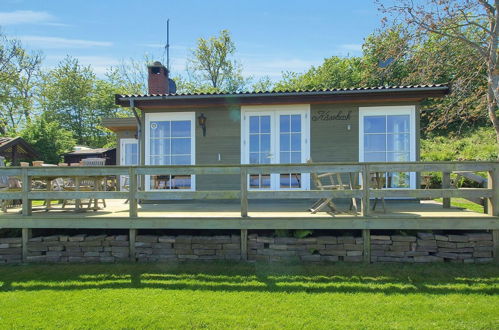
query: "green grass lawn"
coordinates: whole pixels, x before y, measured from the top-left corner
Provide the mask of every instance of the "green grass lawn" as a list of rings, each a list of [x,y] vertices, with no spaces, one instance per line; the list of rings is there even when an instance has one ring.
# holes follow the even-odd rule
[[[479,213],[483,213],[485,208],[481,205],[474,203],[462,198],[451,198],[451,206],[469,210],[475,212]],[[438,198],[434,200],[440,203],[442,203],[444,199],[440,198]]]
[[[499,265],[459,265],[455,264],[425,265],[380,264],[288,265],[225,263],[193,264],[28,265],[0,267],[0,328],[223,328],[306,328],[310,329],[353,328],[381,329],[386,328],[400,328],[497,329],[499,322]]]

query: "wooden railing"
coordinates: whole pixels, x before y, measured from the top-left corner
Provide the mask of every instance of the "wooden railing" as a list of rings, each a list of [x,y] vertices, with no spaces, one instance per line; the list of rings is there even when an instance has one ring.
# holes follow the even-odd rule
[[[370,199],[375,198],[444,198],[444,207],[450,207],[450,198],[487,198],[489,215],[499,216],[499,162],[400,162],[395,163],[331,163],[264,165],[204,165],[182,166],[134,166],[130,167],[118,166],[92,167],[8,167],[0,168],[0,176],[14,176],[22,179],[22,191],[0,190],[0,200],[22,199],[22,215],[27,216],[31,215],[31,200],[54,200],[100,198],[105,199],[129,199],[129,217],[134,218],[138,215],[138,200],[157,200],[161,199],[180,200],[215,199],[239,199],[241,203],[241,217],[248,217],[248,199],[315,199],[331,197],[336,198],[356,198],[361,200],[361,216],[368,217],[370,212]],[[345,190],[289,190],[273,191],[248,189],[248,175],[255,174],[288,173],[353,173],[361,178],[361,185]],[[180,190],[146,191],[137,183],[144,182],[145,175],[240,175],[240,188],[235,190],[186,191]],[[82,177],[106,177],[129,175],[129,191],[31,191],[31,182],[33,178]],[[416,189],[371,189],[370,184],[373,173],[385,173],[387,172],[413,172],[421,174],[427,172],[441,172],[443,177],[441,189],[419,189],[419,181]],[[463,171],[488,173],[488,188],[451,188],[449,179],[452,172],[461,172]]]

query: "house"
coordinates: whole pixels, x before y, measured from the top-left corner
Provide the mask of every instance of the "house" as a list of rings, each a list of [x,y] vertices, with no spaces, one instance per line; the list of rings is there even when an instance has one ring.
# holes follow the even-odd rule
[[[159,61],[148,66],[148,95],[115,95],[116,104],[130,108],[136,117],[105,119],[102,124],[117,133],[118,142],[117,155],[120,165],[140,165],[271,164],[304,163],[311,159],[315,162],[385,162],[416,161],[420,159],[420,104],[424,99],[442,97],[449,93],[449,87],[445,85],[427,85],[297,91],[193,94],[171,93],[167,70]],[[152,175],[145,180],[145,190],[225,190],[238,189],[240,181],[238,176]],[[275,173],[270,175],[260,174],[250,175],[249,189],[285,190],[292,189],[310,189],[310,175],[306,173]],[[387,173],[387,186],[393,188],[416,188],[416,176],[412,173]]]
[[[116,165],[116,148],[94,148],[96,149],[80,146],[76,146],[72,152],[67,153],[63,155],[65,163],[78,163],[82,160],[88,158],[106,158],[106,165]]]
[[[18,166],[21,160],[36,160],[39,156],[38,152],[26,141],[20,137],[0,137],[0,156],[5,158],[13,165]]]

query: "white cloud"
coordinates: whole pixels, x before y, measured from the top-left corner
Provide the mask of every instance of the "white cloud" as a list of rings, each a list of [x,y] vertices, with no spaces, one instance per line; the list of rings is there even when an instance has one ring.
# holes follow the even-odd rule
[[[114,57],[108,56],[85,56],[71,55],[75,58],[78,59],[79,63],[84,66],[90,65],[94,73],[98,76],[103,77],[109,68],[116,65],[120,64],[120,60]],[[51,55],[46,57],[46,61],[45,66],[50,69],[55,68],[61,60],[62,61],[67,55]]]
[[[55,17],[48,13],[44,11],[18,10],[20,11],[6,12],[0,12],[0,25],[4,25],[29,24],[58,24],[62,23],[53,23]]]
[[[20,40],[32,46],[38,47],[43,49],[68,48],[80,48],[103,47],[109,47],[113,45],[113,42],[101,41],[84,40],[76,39],[71,39],[56,37],[40,36],[24,35],[19,37]]]

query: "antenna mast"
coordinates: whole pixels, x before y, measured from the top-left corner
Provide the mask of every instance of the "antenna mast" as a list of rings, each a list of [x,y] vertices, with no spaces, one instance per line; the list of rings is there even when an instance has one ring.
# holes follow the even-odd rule
[[[169,54],[169,23],[169,19],[167,19],[167,40],[165,48],[166,48],[167,61],[167,65],[166,66],[168,70],[170,70],[169,59],[170,61]]]

